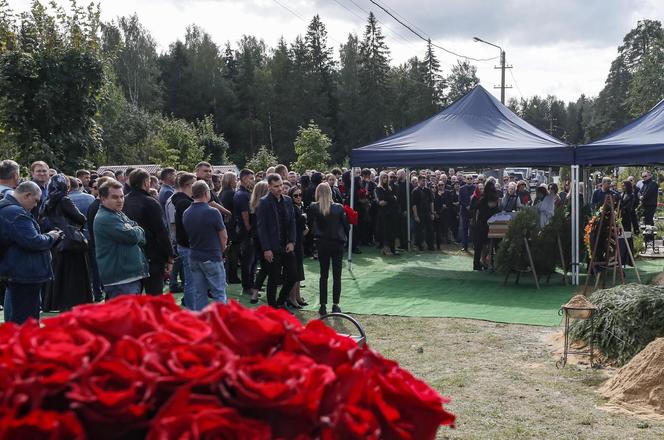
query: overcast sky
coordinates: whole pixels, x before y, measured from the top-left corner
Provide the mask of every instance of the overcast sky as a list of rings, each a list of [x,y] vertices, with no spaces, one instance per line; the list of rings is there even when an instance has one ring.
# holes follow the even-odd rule
[[[505,48],[508,64],[514,67],[506,76],[506,83],[514,87],[506,92],[508,98],[515,97],[553,94],[565,100],[576,100],[580,94],[595,96],[602,88],[610,65],[625,34],[644,18],[661,20],[664,16],[664,0],[559,0],[555,2],[539,0],[377,0],[403,20],[441,46],[469,57],[487,58],[499,55],[498,49],[471,40],[474,35]],[[187,25],[195,23],[210,33],[220,46],[227,41],[234,43],[244,34],[254,35],[262,39],[273,48],[281,35],[290,43],[298,34],[304,34],[312,15],[319,14],[328,29],[329,44],[337,49],[351,32],[361,35],[369,10],[376,14],[386,36],[393,64],[401,63],[414,55],[422,56],[427,45],[368,0],[101,0],[102,20],[109,20],[135,12],[159,44],[159,50],[165,51],[171,42],[183,38]],[[488,90],[500,82],[500,70],[494,70],[495,62],[475,62],[481,82]],[[458,58],[439,49],[437,53],[445,75]],[[29,9],[30,0],[8,0],[15,12]],[[70,0],[56,0],[67,5]]]

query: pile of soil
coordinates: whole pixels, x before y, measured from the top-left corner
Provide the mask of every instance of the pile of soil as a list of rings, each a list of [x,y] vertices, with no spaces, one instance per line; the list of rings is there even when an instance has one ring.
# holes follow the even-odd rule
[[[594,305],[588,300],[586,296],[579,294],[571,298],[564,306],[574,308],[594,308]]]
[[[599,393],[609,399],[608,406],[645,416],[651,416],[658,419],[664,418],[664,363],[664,338],[657,338],[636,355],[630,362],[623,367],[610,379],[599,388]]]

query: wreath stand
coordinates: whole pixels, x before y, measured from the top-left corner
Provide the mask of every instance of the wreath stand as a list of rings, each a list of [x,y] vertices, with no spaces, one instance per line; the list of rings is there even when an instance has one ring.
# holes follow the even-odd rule
[[[558,233],[557,236],[557,241],[559,256],[560,261],[563,272],[562,276],[564,285],[566,286],[568,285],[567,280],[567,275],[568,271],[564,256],[564,250],[563,252],[562,242]],[[555,273],[555,269],[554,272],[548,274],[546,282],[549,283],[552,274]]]
[[[623,239],[631,262],[635,270],[637,278],[640,283],[640,277],[634,261],[633,255],[625,238],[621,226],[617,226],[616,217],[616,209],[613,202],[613,197],[609,195],[605,198],[598,224],[597,233],[593,246],[593,250],[590,261],[588,265],[587,275],[583,291],[585,295],[587,291],[591,276],[595,277],[594,287],[596,290],[602,280],[602,288],[604,288],[608,271],[613,267],[612,281],[612,285],[615,286],[618,272],[620,275],[620,283],[625,284],[623,265],[621,261],[620,243]],[[608,211],[608,228],[609,232],[606,238],[606,248],[605,257],[606,261],[597,261],[597,253],[607,211]],[[610,256],[610,248],[612,243],[614,244],[613,249]]]
[[[516,277],[515,284],[519,283],[521,273],[527,272],[531,272],[535,281],[536,286],[539,291],[540,289],[539,280],[536,272],[534,263],[528,239],[525,235],[523,238],[523,245],[525,248],[529,263],[530,270],[524,270],[520,271],[512,270],[508,272],[505,277],[504,284],[506,285],[508,281],[510,274],[515,273]]]

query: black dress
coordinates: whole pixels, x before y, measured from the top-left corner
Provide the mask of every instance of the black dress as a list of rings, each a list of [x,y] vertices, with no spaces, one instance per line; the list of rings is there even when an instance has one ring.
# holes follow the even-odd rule
[[[54,279],[46,288],[42,307],[44,311],[58,311],[67,310],[77,305],[92,302],[91,282],[87,265],[86,252],[76,252],[60,251],[53,249],[53,265]],[[49,206],[45,213],[51,225],[63,230],[69,225],[79,228],[86,222],[86,218],[66,195],[53,206]]]
[[[500,211],[499,202],[496,194],[485,194],[478,201],[477,208],[473,230],[474,256],[474,269],[479,269],[481,259],[482,249],[489,241],[488,237],[489,227],[487,222],[492,216]]]
[[[302,209],[295,204],[293,204],[294,213],[296,222],[296,239],[294,248],[294,252],[296,261],[296,276],[295,281],[304,281],[305,279],[303,263],[304,261],[304,232],[307,226],[307,219],[302,210]]]
[[[383,246],[387,246],[394,252],[394,245],[397,233],[397,229],[399,225],[399,206],[395,191],[378,186],[375,191],[378,202],[378,209],[377,228],[380,239]],[[384,206],[379,205],[381,201],[387,202]]]

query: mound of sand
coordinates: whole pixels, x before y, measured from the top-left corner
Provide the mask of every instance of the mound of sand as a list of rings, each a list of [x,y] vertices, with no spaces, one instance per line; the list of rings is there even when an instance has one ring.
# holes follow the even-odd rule
[[[664,338],[658,338],[652,342],[623,367],[610,379],[603,384],[598,390],[601,395],[609,399],[608,405],[614,409],[622,409],[643,416],[651,415],[657,418],[664,417]]]
[[[579,294],[571,298],[564,306],[572,308],[594,308],[594,305],[588,300],[586,296]]]

